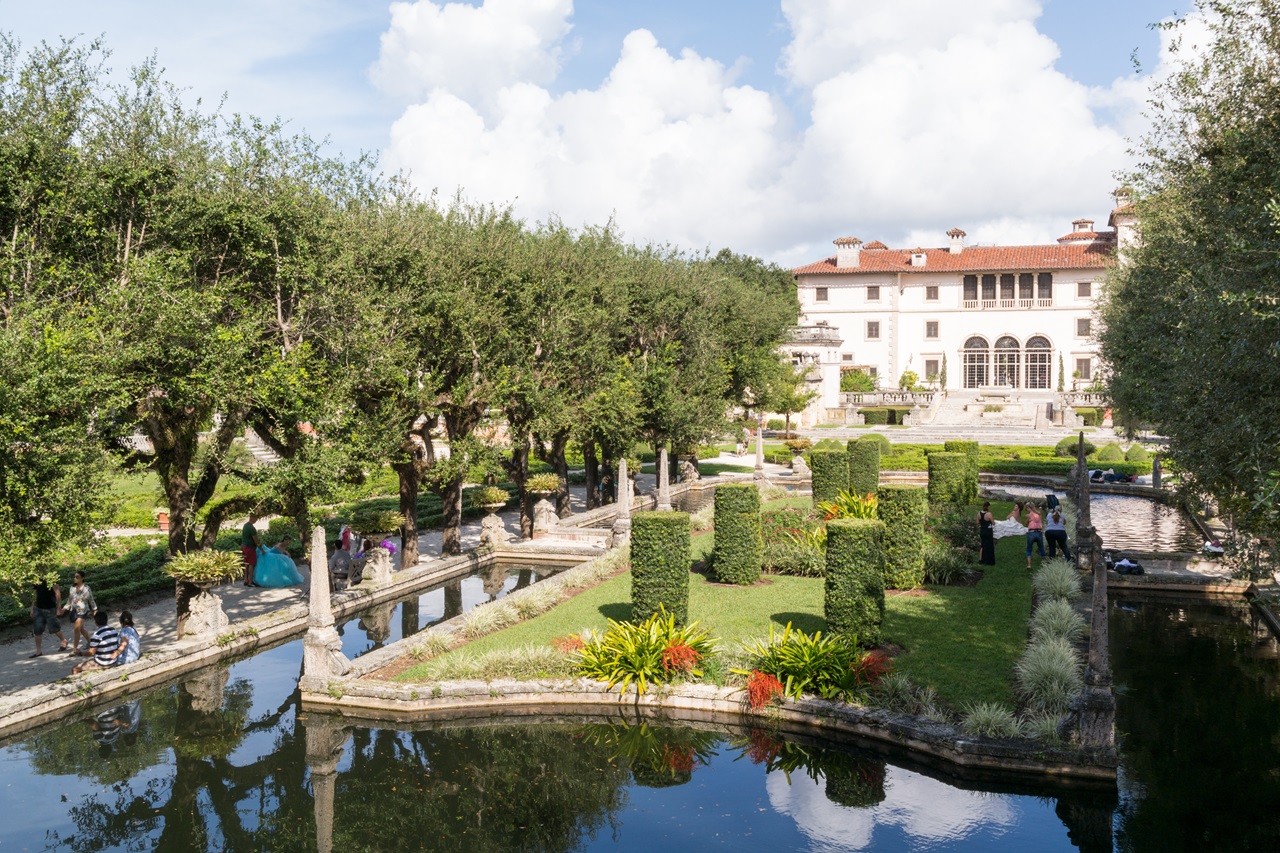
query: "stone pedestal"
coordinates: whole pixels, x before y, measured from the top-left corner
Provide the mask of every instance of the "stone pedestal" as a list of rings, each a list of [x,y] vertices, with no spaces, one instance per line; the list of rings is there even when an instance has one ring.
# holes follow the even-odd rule
[[[798,455],[791,460],[791,468],[794,474],[798,476],[811,476],[811,470],[802,456]]]
[[[343,753],[343,748],[349,736],[349,730],[339,725],[335,721],[321,717],[307,717],[303,722],[306,734],[306,760],[312,786],[317,849],[318,853],[330,853],[333,849],[333,837],[337,766]]]
[[[388,550],[379,546],[371,549],[366,553],[362,582],[378,585],[389,583],[392,578],[393,569],[391,555]]]
[[[763,433],[763,424],[758,422],[755,434],[755,465],[753,478],[758,484],[762,484],[765,479],[764,466]]]
[[[227,631],[230,622],[222,608],[221,598],[206,589],[202,589],[200,593],[190,599],[188,614],[178,620],[177,635],[179,639],[188,636],[214,638]]]
[[[1161,458],[1159,454],[1155,454],[1152,459],[1152,487],[1158,489],[1162,489],[1162,469]]]
[[[507,538],[505,527],[500,517],[493,513],[489,513],[481,522],[480,546],[482,550],[491,551],[495,550],[506,544]]]
[[[670,494],[668,451],[666,445],[658,446],[656,463],[657,479],[656,511],[669,511],[673,510]]]
[[[631,530],[631,481],[628,475],[626,458],[619,461],[617,486],[618,492],[618,511],[612,529],[610,540],[610,547],[618,547],[629,543]]]
[[[701,479],[700,473],[695,462],[687,458],[680,461],[679,474],[681,482],[685,483],[689,483],[697,481]]]
[[[533,517],[533,527],[535,537],[541,534],[545,535],[554,529],[558,524],[559,518],[554,506],[544,494],[534,506]]]

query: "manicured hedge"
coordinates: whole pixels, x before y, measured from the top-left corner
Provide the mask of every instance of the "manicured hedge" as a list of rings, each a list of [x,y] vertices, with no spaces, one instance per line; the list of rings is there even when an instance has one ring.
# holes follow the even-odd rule
[[[864,424],[871,425],[884,425],[889,423],[889,410],[885,409],[859,409],[858,413],[864,416]]]
[[[858,441],[876,443],[879,447],[882,460],[884,456],[890,453],[894,447],[891,441],[883,434],[876,432],[872,432],[856,439]]]
[[[1074,463],[1074,459],[1030,459],[985,463],[982,470],[993,473],[1068,476]],[[1095,469],[1112,470],[1118,474],[1138,475],[1151,473],[1151,462],[1101,462],[1094,457],[1087,460],[1088,468]]]
[[[686,623],[689,587],[691,534],[689,513],[667,511],[663,512],[640,512],[633,515],[630,550],[631,554],[632,620],[639,622],[658,612],[661,605],[680,624]]]
[[[977,499],[979,488],[979,458],[980,446],[978,441],[958,440],[944,441],[944,452],[964,453],[967,458],[964,504],[973,504]]]
[[[875,492],[879,484],[881,447],[876,441],[850,440],[847,445],[848,479],[848,490],[856,495],[864,495]]]
[[[842,451],[813,450],[810,455],[810,465],[812,473],[812,484],[813,500],[815,504],[824,501],[834,500],[840,492],[846,489],[849,481],[847,452]]]
[[[763,545],[761,530],[761,501],[758,487],[751,484],[730,484],[718,486],[714,494],[714,542],[711,563],[717,580],[722,583],[750,584],[758,580],[762,569]]]
[[[936,509],[941,509],[949,505],[962,505],[968,503],[967,498],[968,455],[961,453],[935,452],[928,455],[928,503]]]
[[[879,518],[885,525],[883,548],[885,556],[885,586],[891,589],[913,589],[923,584],[925,567],[924,556],[925,526],[927,511],[927,490],[916,487],[890,485],[880,487],[877,492],[878,502],[877,511]]]
[[[885,609],[884,586],[883,522],[867,519],[840,519],[829,522],[825,561],[825,584],[824,613],[829,632],[854,637],[861,646],[873,646],[880,642]]]

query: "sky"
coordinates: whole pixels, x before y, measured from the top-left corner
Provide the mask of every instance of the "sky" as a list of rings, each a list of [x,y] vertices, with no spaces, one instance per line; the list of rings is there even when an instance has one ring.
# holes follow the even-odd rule
[[[1118,173],[1130,165],[1130,141],[1142,136],[1147,85],[1166,59],[1163,35],[1150,24],[1192,11],[1192,0],[470,0],[450,3],[427,0],[233,0],[185,5],[163,0],[0,0],[0,28],[29,46],[66,37],[103,38],[118,73],[154,54],[168,79],[211,107],[286,121],[290,129],[328,141],[328,152],[349,157],[371,152],[386,172],[404,171],[421,190],[510,205],[531,224],[557,219],[575,228],[613,220],[628,240],[716,252],[723,246],[790,267],[828,257],[835,237],[854,236],[899,247],[946,245],[945,230],[963,227],[971,244],[1052,242],[1082,216],[1105,228]]]

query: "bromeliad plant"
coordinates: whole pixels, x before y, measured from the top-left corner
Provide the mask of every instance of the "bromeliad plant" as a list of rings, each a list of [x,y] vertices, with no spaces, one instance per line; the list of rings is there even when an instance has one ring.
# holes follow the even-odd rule
[[[713,651],[716,641],[694,623],[684,626],[677,626],[673,615],[660,608],[659,612],[640,623],[610,621],[609,627],[600,639],[590,642],[577,651],[579,674],[605,682],[611,688],[618,684],[623,693],[634,682],[642,695],[652,683],[662,683],[678,677],[701,677],[700,662]]]
[[[763,675],[775,677],[781,685],[783,694],[795,700],[807,693],[826,699],[850,699],[865,693],[891,671],[891,661],[880,651],[860,653],[854,638],[842,635],[824,635],[819,631],[810,636],[788,624],[780,635],[771,627],[768,641],[756,640],[742,647],[750,660],[751,670],[732,670],[738,674],[747,676],[749,687]]]
[[[825,521],[847,518],[864,519],[877,519],[878,498],[875,493],[860,495],[847,491],[841,491],[833,500],[820,502],[816,506],[817,511],[821,514]]]
[[[180,582],[196,584],[215,584],[240,575],[244,565],[240,554],[235,552],[212,550],[203,550],[185,553],[175,557],[161,568],[162,572]]]

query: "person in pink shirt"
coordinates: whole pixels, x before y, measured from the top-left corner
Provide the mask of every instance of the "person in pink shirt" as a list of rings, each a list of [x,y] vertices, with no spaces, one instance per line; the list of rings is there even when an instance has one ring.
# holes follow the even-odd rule
[[[1028,502],[1027,506],[1026,535],[1026,553],[1028,570],[1032,567],[1032,557],[1033,545],[1038,547],[1040,559],[1046,557],[1044,542],[1044,529],[1043,520],[1038,507],[1033,503]]]

